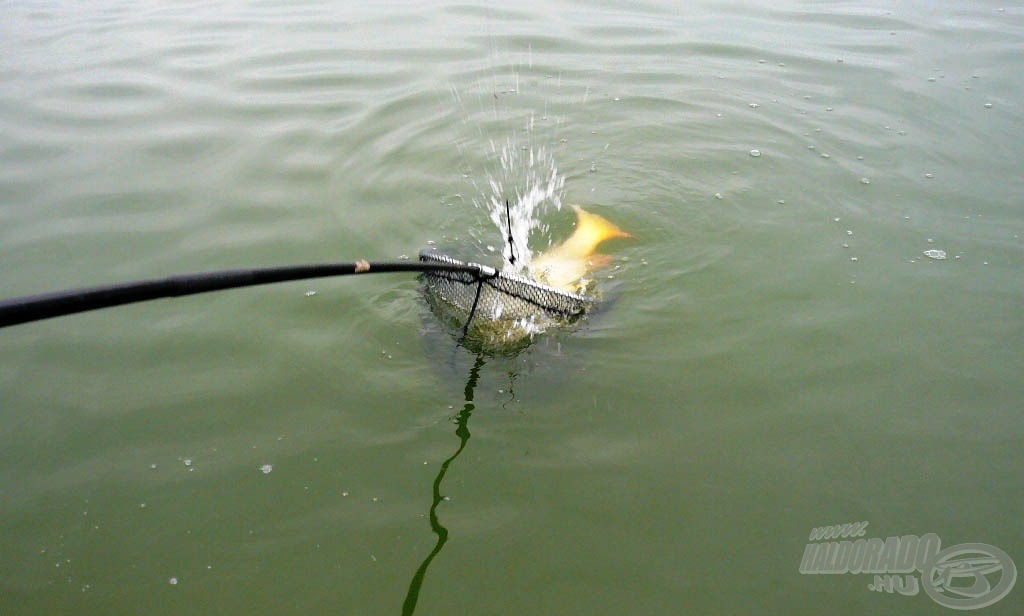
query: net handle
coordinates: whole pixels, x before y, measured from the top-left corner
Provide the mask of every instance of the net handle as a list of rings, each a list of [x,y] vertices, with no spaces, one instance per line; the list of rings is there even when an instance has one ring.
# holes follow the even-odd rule
[[[498,275],[493,268],[472,263],[374,262],[360,260],[354,262],[318,264],[218,271],[174,276],[165,278],[71,290],[0,301],[0,328],[62,316],[145,301],[190,295],[228,289],[308,279],[371,273],[424,272],[463,272],[471,274],[479,281]]]

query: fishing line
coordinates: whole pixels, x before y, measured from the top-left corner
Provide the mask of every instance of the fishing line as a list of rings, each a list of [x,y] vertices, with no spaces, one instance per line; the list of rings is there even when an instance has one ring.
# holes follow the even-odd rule
[[[516,257],[514,241],[512,229],[512,225],[509,200],[506,198],[506,220],[508,233],[509,255],[509,263],[514,266],[516,261]]]

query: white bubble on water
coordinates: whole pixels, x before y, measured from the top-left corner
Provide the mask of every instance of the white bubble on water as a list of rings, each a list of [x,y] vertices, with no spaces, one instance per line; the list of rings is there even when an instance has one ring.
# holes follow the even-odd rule
[[[749,153],[751,157],[759,157],[761,156],[761,152],[757,149],[751,149]]]
[[[947,256],[946,252],[942,250],[932,249],[922,252],[925,256],[931,259],[938,260],[946,260]]]
[[[260,471],[264,474],[268,474],[272,472],[273,470],[273,465],[268,463],[264,464],[260,467]]]
[[[869,178],[863,177],[859,180],[861,184],[867,185],[871,183]]]
[[[170,577],[168,581],[170,585],[177,585],[179,581],[177,577]]]

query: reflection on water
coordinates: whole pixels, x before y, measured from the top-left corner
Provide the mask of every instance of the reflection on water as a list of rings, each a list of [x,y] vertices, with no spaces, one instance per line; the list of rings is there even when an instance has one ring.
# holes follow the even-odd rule
[[[414,614],[420,591],[430,564],[440,552],[448,538],[448,530],[441,523],[437,513],[437,508],[444,499],[441,493],[441,485],[450,465],[464,450],[470,437],[468,422],[474,408],[474,391],[480,375],[480,371],[485,363],[483,355],[477,354],[465,386],[465,404],[454,420],[457,426],[455,433],[459,440],[459,445],[453,454],[442,463],[433,483],[433,498],[429,513],[429,519],[432,530],[437,536],[437,542],[415,573],[410,583],[403,606],[402,616]]]

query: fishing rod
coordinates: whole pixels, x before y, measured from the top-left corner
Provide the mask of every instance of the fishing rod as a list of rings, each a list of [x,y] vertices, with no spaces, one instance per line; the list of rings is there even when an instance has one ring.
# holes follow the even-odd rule
[[[461,273],[470,275],[476,283],[496,277],[499,272],[493,268],[473,263],[452,262],[372,262],[361,260],[350,262],[216,271],[64,291],[0,301],[0,328],[35,321],[150,300],[191,295],[221,290],[316,278],[373,273],[417,272],[422,273]]]

